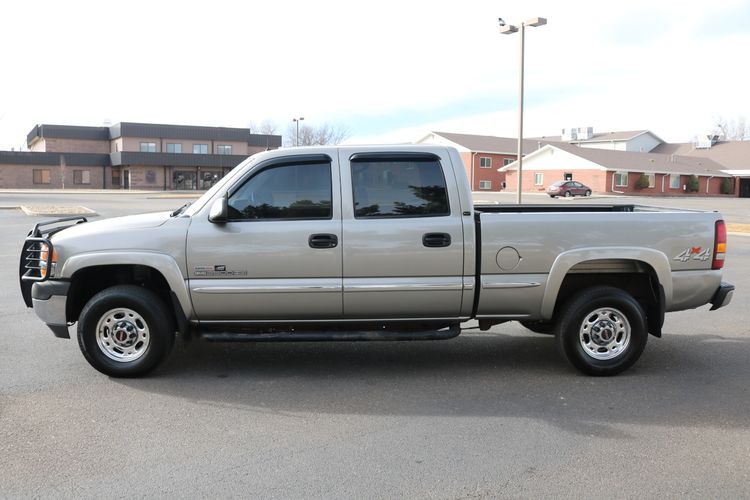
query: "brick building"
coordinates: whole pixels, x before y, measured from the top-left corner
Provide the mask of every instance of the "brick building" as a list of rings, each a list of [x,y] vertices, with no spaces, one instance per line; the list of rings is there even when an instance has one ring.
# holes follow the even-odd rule
[[[169,125],[122,122],[111,126],[93,127],[42,124],[34,127],[27,136],[28,151],[0,151],[0,188],[66,188],[173,190],[200,190],[207,189],[248,156],[257,152],[281,147],[281,135],[251,134],[249,129],[235,128]]]
[[[588,186],[595,192],[647,196],[651,195],[658,196],[708,196],[737,196],[735,178],[730,174],[722,171],[723,166],[709,158],[662,154],[588,148],[562,143],[548,144],[524,157],[522,186],[524,192],[545,192],[547,186],[559,180],[570,179],[578,181]],[[514,191],[517,184],[517,161],[501,168],[506,174],[509,187]],[[691,176],[698,178],[698,191],[691,192],[687,188]],[[728,179],[731,184],[731,193],[722,192],[723,179]],[[637,182],[643,176],[648,179],[648,186],[639,187]]]
[[[501,137],[439,132],[432,132],[415,142],[419,143],[439,144],[453,147],[457,149],[463,161],[473,191],[499,191],[505,189],[506,173],[498,169],[516,160],[517,156],[517,139]],[[523,146],[523,154],[526,155],[540,147],[542,142],[535,140],[525,140]]]

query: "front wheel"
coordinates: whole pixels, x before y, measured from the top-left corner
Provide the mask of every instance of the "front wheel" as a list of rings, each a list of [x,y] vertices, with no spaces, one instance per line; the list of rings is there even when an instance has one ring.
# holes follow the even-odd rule
[[[585,197],[590,197],[592,193],[590,190],[586,190],[586,192],[584,194]]]
[[[647,324],[645,312],[641,306],[630,294],[614,287],[600,286],[587,289],[579,293],[563,307],[560,319],[558,333],[558,345],[569,362],[579,370],[586,374],[603,376],[614,375],[625,370],[634,364],[642,354],[647,340]]]
[[[169,353],[174,343],[175,329],[173,320],[168,309],[160,297],[150,290],[134,285],[120,285],[103,290],[92,297],[82,310],[78,323],[78,342],[83,355],[94,368],[107,375],[115,377],[135,377],[143,375],[155,368]]]

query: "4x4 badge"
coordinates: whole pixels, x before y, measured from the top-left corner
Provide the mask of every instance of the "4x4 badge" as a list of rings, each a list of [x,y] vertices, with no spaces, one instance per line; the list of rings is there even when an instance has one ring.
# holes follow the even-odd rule
[[[692,247],[685,250],[673,258],[673,260],[682,262],[686,262],[690,260],[707,261],[710,257],[711,253],[711,249],[702,249],[702,247]]]

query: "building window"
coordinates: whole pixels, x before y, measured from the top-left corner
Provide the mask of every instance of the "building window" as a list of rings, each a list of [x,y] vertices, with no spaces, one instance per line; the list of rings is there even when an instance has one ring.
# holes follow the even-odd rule
[[[196,154],[208,154],[208,145],[206,144],[193,144],[193,153]]]
[[[503,166],[506,166],[514,162],[515,160],[512,158],[504,158],[503,161]]]
[[[655,174],[645,174],[648,179],[649,182],[648,187],[650,188],[654,188],[655,186]]]
[[[676,174],[671,174],[670,177],[670,189],[679,189],[680,187],[680,175]]]
[[[231,155],[232,153],[232,146],[230,145],[218,145],[217,148],[217,154]]]
[[[74,184],[82,185],[86,185],[90,184],[90,170],[74,170],[73,173],[74,180]]]
[[[480,180],[479,183],[479,189],[482,189],[487,190],[491,189],[492,185],[491,181],[487,180]]]
[[[50,184],[50,169],[33,169],[33,184]]]
[[[628,174],[627,172],[623,173],[619,172],[617,172],[613,175],[615,175],[615,185],[618,187],[627,187],[628,185]]]
[[[182,153],[182,144],[180,143],[167,143],[167,153]]]
[[[489,157],[480,157],[480,168],[491,168],[492,164],[492,159]]]
[[[537,186],[542,186],[543,184],[543,173],[535,173],[534,176],[534,184]]]
[[[140,152],[156,152],[156,143],[152,142],[141,142],[140,145]]]

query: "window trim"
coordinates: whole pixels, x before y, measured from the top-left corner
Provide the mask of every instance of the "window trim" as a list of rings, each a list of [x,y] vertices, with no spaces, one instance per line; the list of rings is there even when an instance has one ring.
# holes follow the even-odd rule
[[[681,189],[681,175],[679,174],[669,174],[670,179],[669,182],[669,189]],[[676,187],[672,186],[672,179],[677,179],[677,185]]]
[[[444,217],[451,217],[453,212],[451,208],[451,200],[445,173],[440,157],[432,153],[410,152],[405,152],[383,153],[375,152],[373,153],[356,153],[350,156],[350,163],[349,168],[352,205],[354,207],[354,177],[351,173],[351,168],[353,163],[366,163],[390,161],[394,162],[401,161],[417,162],[418,161],[434,161],[438,166],[445,186],[446,198],[448,209],[448,214],[395,215],[382,215],[376,216],[358,217],[354,208],[352,209],[352,215],[355,220],[372,220],[395,219],[414,219]]]
[[[503,167],[504,167],[512,163],[517,160],[510,158],[503,158]]]
[[[537,186],[542,186],[544,185],[543,176],[543,172],[535,172],[534,175],[534,185]],[[537,183],[537,176],[539,180]]]
[[[73,181],[74,185],[91,185],[91,171],[88,169],[74,169],[73,172]],[[83,182],[84,171],[88,174],[88,182]],[[81,182],[76,182],[76,174],[79,173],[80,171],[81,178]]]
[[[156,142],[146,142],[144,141],[139,143],[139,152],[144,152],[148,153],[157,152],[157,149]],[[148,147],[145,151],[144,149],[144,145]],[[151,150],[151,146],[153,146],[153,150]]]
[[[310,155],[298,155],[273,158],[260,162],[252,169],[246,173],[229,188],[224,195],[228,200],[248,182],[253,178],[262,172],[271,169],[286,166],[317,164],[328,164],[330,169],[331,211],[330,217],[283,218],[247,219],[234,219],[228,218],[226,222],[247,222],[254,223],[273,222],[296,221],[323,220],[333,220],[335,210],[333,183],[333,162],[330,156],[326,154],[312,154]]]
[[[490,157],[482,157],[478,158],[480,159],[480,168],[483,168],[487,169],[492,168],[492,158]],[[488,160],[488,165],[485,166],[483,165],[482,164],[484,160]]]
[[[479,182],[478,189],[483,190],[491,190],[492,188],[492,181],[490,180],[479,180]],[[483,182],[484,183],[488,183],[490,185],[487,187],[482,187]]]
[[[167,143],[167,151],[165,152],[172,154],[181,154],[182,152],[182,143]],[[173,150],[175,146],[179,146],[180,151],[169,151],[171,145]]]
[[[629,179],[628,172],[616,172],[612,175],[614,175],[615,185],[615,187],[628,187],[629,185]],[[624,184],[620,183],[623,177],[624,175],[625,182]],[[618,180],[618,175],[620,180],[619,182]]]
[[[233,148],[231,144],[217,144],[217,153],[215,154],[226,155],[232,155],[233,153]],[[222,148],[228,148],[228,152],[221,152]]]
[[[649,183],[648,188],[652,189],[656,187],[656,174],[652,173],[646,173],[643,175],[646,175],[649,180]]]
[[[41,185],[46,185],[51,184],[51,169],[32,169],[32,184]],[[35,182],[35,173],[40,171],[40,178],[41,176],[40,182]],[[48,178],[47,182],[44,182],[44,174],[45,170],[47,173],[47,178]]]
[[[192,154],[209,154],[208,151],[208,143],[193,143],[192,146]],[[201,152],[196,152],[196,146],[205,146],[205,153]]]

